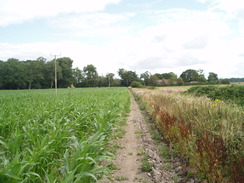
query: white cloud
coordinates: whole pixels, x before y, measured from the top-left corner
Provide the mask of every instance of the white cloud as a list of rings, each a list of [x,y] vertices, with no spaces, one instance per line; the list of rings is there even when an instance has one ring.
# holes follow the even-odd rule
[[[219,10],[223,11],[228,14],[229,17],[232,18],[238,18],[242,20],[243,22],[244,18],[244,5],[243,0],[196,0],[202,3],[208,3],[209,5],[209,10]]]
[[[176,9],[172,10],[162,11],[156,13],[161,20],[162,21],[157,20],[160,24],[147,28],[139,32],[138,37],[123,37],[119,39],[114,44],[121,49],[122,62],[127,63],[130,69],[135,70],[139,73],[145,72],[147,70],[153,73],[158,72],[176,72],[179,76],[185,69],[204,69],[206,74],[209,72],[214,72],[218,73],[220,77],[230,77],[236,73],[232,72],[236,66],[236,64],[240,62],[240,58],[238,55],[243,52],[241,50],[244,46],[241,40],[237,42],[238,39],[234,40],[231,36],[233,33],[231,28],[228,24],[228,20],[223,21],[224,14],[215,12],[205,11],[196,11],[180,9]],[[122,52],[128,54],[122,55]]]
[[[132,13],[113,14],[105,13],[99,12],[101,13],[89,13],[74,15],[62,16],[49,20],[49,24],[54,27],[59,28],[66,30],[68,30],[68,34],[73,35],[71,36],[87,37],[85,36],[94,37],[101,36],[99,37],[109,36],[126,33],[129,31],[131,25],[127,25],[130,18],[134,16],[134,14]]]
[[[44,17],[44,18],[57,15],[63,13],[71,13],[92,12],[103,10],[109,3],[119,3],[121,0],[88,0],[90,1],[82,0],[68,0],[70,1],[62,0],[20,0],[22,1],[16,0],[0,0],[0,26],[6,26],[10,24],[21,23],[25,21],[31,20],[35,18],[40,18]]]
[[[153,73],[175,72],[179,76],[185,69],[203,69],[207,75],[210,72],[215,72],[221,77],[243,77],[243,71],[239,68],[242,66],[243,58],[244,37],[237,33],[244,29],[241,24],[233,28],[230,24],[230,15],[224,11],[216,11],[211,8],[207,11],[180,9],[174,9],[145,12],[147,13],[140,12],[141,17],[138,16],[137,12],[130,13],[110,14],[106,12],[85,12],[77,7],[68,7],[69,12],[80,12],[78,13],[62,14],[48,20],[49,24],[62,31],[63,37],[60,41],[54,42],[18,43],[0,43],[0,55],[0,59],[5,60],[11,57],[19,58],[20,60],[35,59],[41,55],[51,61],[50,53],[69,57],[74,60],[73,66],[82,68],[88,64],[93,64],[98,70],[100,74],[110,72],[116,73],[119,68],[123,68],[135,71],[139,74],[146,71]],[[104,0],[103,6],[92,8],[95,10],[102,9],[108,3],[115,3],[120,1]],[[211,7],[221,7],[219,1],[209,0],[199,0],[203,2],[214,2]],[[75,39],[79,37],[93,40],[89,44]],[[106,39],[103,43],[95,42],[97,38]],[[53,14],[65,12],[58,8]],[[28,16],[29,19],[38,16],[34,14],[33,16]],[[150,20],[150,22],[140,23],[145,20]],[[72,40],[66,40],[73,35]],[[135,20],[141,18],[139,23]]]

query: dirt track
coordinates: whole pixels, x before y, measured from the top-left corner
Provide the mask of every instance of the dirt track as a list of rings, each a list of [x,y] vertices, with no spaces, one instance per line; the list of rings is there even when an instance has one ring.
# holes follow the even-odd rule
[[[140,110],[138,105],[135,100],[131,94],[131,105],[130,112],[129,116],[127,120],[127,124],[123,127],[126,132],[125,136],[117,141],[116,143],[120,144],[122,148],[118,150],[116,157],[115,163],[118,169],[113,172],[113,178],[115,183],[121,182],[124,183],[142,182],[143,183],[169,183],[173,182],[171,178],[171,173],[164,170],[163,168],[163,164],[160,159],[158,153],[157,147],[155,146],[150,134],[148,124],[145,119]],[[146,154],[148,157],[147,161],[153,165],[151,172],[143,172],[141,169],[142,159]]]

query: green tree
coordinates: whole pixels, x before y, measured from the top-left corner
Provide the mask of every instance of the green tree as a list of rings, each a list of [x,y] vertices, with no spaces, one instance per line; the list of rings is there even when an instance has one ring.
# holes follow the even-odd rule
[[[161,79],[166,79],[173,80],[177,79],[177,75],[175,73],[171,72],[167,73],[165,73],[161,74]]]
[[[151,74],[147,71],[145,72],[140,75],[140,79],[142,79],[147,87],[149,85],[149,81]]]
[[[88,65],[83,68],[84,75],[85,73],[84,86],[89,87],[96,87],[98,84],[98,74],[96,70],[96,67],[91,64]]]
[[[157,82],[159,79],[156,74],[152,75],[151,75],[149,79],[149,86],[156,86],[157,84]]]
[[[197,81],[203,83],[207,81],[205,77],[203,76],[205,75],[202,75],[198,76],[198,77]]]
[[[204,73],[202,69],[199,69],[198,71],[197,69],[198,77],[197,81],[201,83],[207,82],[207,80],[204,75]]]
[[[59,58],[56,60],[59,65],[61,68],[62,77],[58,79],[58,87],[65,88],[66,88],[75,82],[73,77],[72,66],[73,60],[72,60],[68,57],[62,57],[64,58]]]
[[[48,87],[52,88],[54,87],[55,75],[55,64],[54,60],[50,61],[45,64],[44,74],[45,76],[45,81],[44,88],[50,88]],[[60,80],[62,77],[62,71],[61,67],[60,67],[58,62],[56,63],[57,65],[57,80]]]
[[[213,83],[218,83],[218,75],[217,74],[213,72],[209,72],[208,81],[208,82]]]
[[[42,57],[37,58],[39,59],[33,61],[29,60],[26,61],[24,65],[25,65],[27,78],[28,86],[29,89],[34,88],[44,88],[44,80],[45,76],[44,75],[44,71],[45,67],[46,59]]]
[[[183,85],[184,83],[183,79],[180,77],[176,79],[177,84],[179,85]]]
[[[78,68],[77,66],[76,69],[75,67],[72,71],[72,75],[74,80],[74,86],[77,87],[81,87],[82,85],[82,80],[83,82],[85,77],[83,71]]]
[[[189,69],[185,71],[179,76],[183,79],[184,82],[188,82],[197,81],[198,79],[199,74],[198,73],[197,71],[192,69]]]
[[[219,82],[221,84],[230,84],[230,80],[228,79],[220,79]]]
[[[20,62],[19,60],[14,58],[11,58],[7,60],[7,62],[3,65],[5,65],[4,69],[3,78],[4,88],[7,89],[22,89],[26,88],[26,82],[27,78],[24,65],[24,62]]]
[[[5,62],[4,62],[0,60],[0,89],[4,89],[4,77],[5,71],[4,66],[5,68]]]
[[[127,71],[124,69],[119,69],[118,73],[121,78],[121,85],[124,86],[130,86],[133,81],[139,81],[139,79],[136,73],[136,72],[131,71]]]
[[[117,87],[121,85],[121,80],[117,78],[114,78],[111,84],[112,87]]]
[[[107,75],[106,73],[106,78],[108,85],[106,86],[110,87],[113,82],[114,78],[114,74],[112,73],[108,73]]]

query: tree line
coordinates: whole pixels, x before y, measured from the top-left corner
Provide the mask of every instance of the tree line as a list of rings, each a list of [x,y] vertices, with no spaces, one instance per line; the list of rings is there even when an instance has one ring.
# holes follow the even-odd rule
[[[139,76],[135,71],[128,71],[122,68],[117,71],[120,78],[115,78],[115,73],[108,73],[105,75],[99,75],[95,66],[91,64],[85,66],[82,70],[77,67],[72,69],[73,60],[68,57],[63,57],[56,59],[57,76],[58,88],[77,87],[103,87],[130,86],[132,85],[136,87],[144,85],[147,86],[174,85],[192,84],[196,83],[205,84],[217,84],[219,83],[226,84],[230,83],[228,79],[218,79],[218,75],[216,73],[210,72],[206,79],[203,73],[203,70],[197,70],[189,69],[183,72],[178,78],[174,72],[152,74],[147,71],[143,73]],[[0,89],[30,89],[53,88],[55,80],[55,60],[47,61],[44,57],[40,57],[35,60],[31,60],[21,61],[15,58],[10,58],[6,61],[0,61]]]

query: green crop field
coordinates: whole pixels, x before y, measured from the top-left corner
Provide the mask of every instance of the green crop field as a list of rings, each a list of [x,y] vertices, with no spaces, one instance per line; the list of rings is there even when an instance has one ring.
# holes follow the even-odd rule
[[[106,168],[101,164],[112,156],[107,147],[111,133],[116,126],[121,116],[128,112],[130,98],[127,88],[88,88],[86,89],[60,89],[57,96],[54,90],[20,90],[10,91],[4,90],[0,91],[0,182],[6,182],[10,183],[21,182],[51,182],[49,183],[58,182],[94,182],[103,177],[106,172]]]

